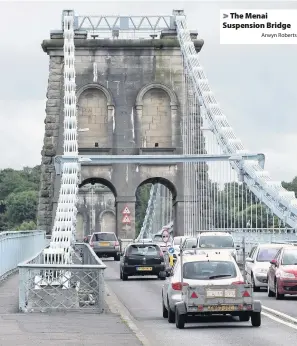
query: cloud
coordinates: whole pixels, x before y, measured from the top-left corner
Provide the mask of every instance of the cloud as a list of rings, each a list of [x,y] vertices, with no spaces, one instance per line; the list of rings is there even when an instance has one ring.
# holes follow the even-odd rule
[[[45,104],[45,99],[43,100],[10,100],[8,101],[0,100],[1,118],[0,144],[1,150],[1,158],[0,169],[11,167],[16,169],[20,169],[24,166],[33,166],[41,163],[41,157],[40,153],[42,148],[44,132]]]
[[[74,7],[77,13],[82,14],[148,15],[171,14],[173,9],[184,9],[191,29],[196,30],[205,41],[200,57],[213,90],[229,121],[235,132],[249,150],[255,152],[265,152],[267,160],[267,166],[274,179],[291,180],[297,173],[297,168],[293,159],[296,154],[296,137],[291,129],[297,129],[297,118],[295,114],[297,107],[297,99],[295,95],[297,75],[295,64],[297,54],[294,46],[287,45],[277,46],[241,45],[235,46],[219,44],[219,10],[223,8],[297,8],[297,4],[292,2],[270,3],[266,2],[163,2],[159,1],[135,2],[112,1],[106,2],[85,2],[0,2],[1,21],[0,72],[1,79],[0,90],[0,122],[6,126],[0,128],[0,146],[8,150],[2,150],[1,167],[19,168],[23,165],[35,165],[40,163],[40,154],[44,130],[44,100],[46,93],[48,73],[48,58],[40,46],[43,39],[48,39],[50,30],[61,30],[61,14],[63,9]]]

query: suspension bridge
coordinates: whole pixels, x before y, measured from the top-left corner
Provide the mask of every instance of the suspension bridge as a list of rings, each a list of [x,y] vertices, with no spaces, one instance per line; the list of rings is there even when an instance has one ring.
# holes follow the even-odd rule
[[[65,10],[62,17],[62,32],[52,32],[53,43],[49,50],[60,49],[63,39],[63,70],[58,70],[62,60],[52,53],[52,67],[55,71],[50,79],[59,78],[63,88],[63,121],[64,125],[62,137],[63,155],[47,155],[55,161],[47,164],[53,164],[59,177],[59,191],[55,210],[48,209],[48,214],[55,214],[49,244],[39,243],[40,253],[28,261],[28,253],[24,254],[25,262],[19,265],[21,284],[19,303],[21,311],[52,308],[97,308],[103,312],[104,276],[105,264],[95,256],[86,244],[76,244],[78,190],[83,181],[90,183],[89,173],[93,166],[99,168],[98,174],[103,174],[107,186],[112,186],[112,175],[122,174],[125,178],[115,187],[116,211],[120,219],[123,206],[130,204],[132,211],[136,201],[130,196],[135,190],[134,177],[140,184],[147,182],[152,184],[146,212],[138,239],[150,238],[164,227],[170,228],[174,234],[192,236],[201,230],[233,230],[236,242],[240,242],[244,234],[247,238],[247,243],[251,245],[262,242],[295,240],[297,224],[297,200],[293,192],[286,191],[279,181],[274,181],[265,169],[265,155],[261,153],[250,153],[235,134],[213,93],[205,72],[199,60],[199,51],[202,45],[198,39],[197,43],[187,25],[186,17],[183,11],[173,11],[172,16],[142,17],[113,17],[112,21],[103,16],[94,18],[76,16],[73,11]],[[150,34],[149,45],[156,44],[158,33],[176,36],[181,61],[181,80],[178,93],[178,106],[173,92],[159,81],[153,84],[152,89],[163,88],[171,97],[169,106],[171,115],[177,125],[171,136],[175,138],[179,129],[181,134],[181,147],[169,154],[156,144],[146,150],[146,145],[136,154],[130,152],[111,154],[108,146],[110,139],[104,131],[100,135],[98,141],[106,137],[107,149],[102,145],[101,154],[95,154],[87,147],[81,150],[79,142],[80,130],[78,112],[81,107],[77,101],[77,82],[80,78],[77,73],[77,46],[82,48],[82,41],[87,40],[88,47],[98,44],[102,47],[125,44],[118,37],[125,32],[134,34],[128,40],[136,40],[135,33]],[[94,62],[92,70],[93,78],[91,86],[100,88],[106,97],[107,120],[99,124],[111,136],[116,129],[116,122],[121,120],[115,116],[116,108],[107,88],[97,85],[99,66]],[[149,117],[154,108],[144,111],[144,99],[140,99],[136,106],[137,114],[131,113],[132,126],[129,130],[134,141],[150,141],[148,137],[137,139],[135,135],[134,116],[138,119]],[[48,173],[44,168],[43,175],[43,184],[54,184],[46,178]],[[2,270],[1,276],[16,267],[14,263]],[[148,129],[158,130],[158,124],[149,123]],[[41,197],[40,205],[48,205],[47,197]],[[152,166],[153,176],[149,176],[146,170],[147,166]],[[149,89],[142,88],[138,95],[144,96]],[[124,185],[129,187],[119,197],[119,192]],[[137,42],[138,48],[145,44],[140,37]],[[104,37],[103,33],[112,33],[112,39]],[[104,60],[111,61],[110,50]],[[80,62],[83,66],[87,61],[80,56]],[[170,41],[159,39],[170,47]],[[121,94],[117,85],[114,93]],[[62,98],[59,91],[55,100]],[[167,189],[175,184],[180,187]],[[140,173],[146,178],[137,178]],[[121,227],[117,219],[117,230]],[[117,168],[109,169],[109,164]],[[105,78],[104,72],[99,78]],[[55,290],[48,291],[49,286]],[[56,101],[51,103],[56,107]]]

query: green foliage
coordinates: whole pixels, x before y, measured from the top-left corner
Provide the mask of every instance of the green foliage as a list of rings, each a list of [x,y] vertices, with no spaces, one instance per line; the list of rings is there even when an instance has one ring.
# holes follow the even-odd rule
[[[38,198],[38,194],[40,182],[41,166],[36,166],[32,168],[26,167],[21,170],[6,169],[0,170],[0,231],[11,230],[25,230],[36,229],[36,217]]]

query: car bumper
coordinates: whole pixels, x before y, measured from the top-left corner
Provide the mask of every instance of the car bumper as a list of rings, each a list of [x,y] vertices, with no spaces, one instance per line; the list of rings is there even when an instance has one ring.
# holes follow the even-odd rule
[[[144,276],[155,275],[159,275],[160,272],[165,272],[166,268],[165,269],[165,265],[124,265],[123,268],[123,273],[129,276],[141,276],[146,275]],[[138,270],[138,268],[152,268],[152,270]]]
[[[278,283],[278,292],[281,294],[286,294],[297,295],[297,281],[295,280],[279,280]]]
[[[120,254],[120,249],[118,248],[111,248],[107,249],[100,247],[101,248],[95,247],[93,249],[96,254],[101,255],[106,255],[106,256],[108,255],[113,256],[119,254]]]

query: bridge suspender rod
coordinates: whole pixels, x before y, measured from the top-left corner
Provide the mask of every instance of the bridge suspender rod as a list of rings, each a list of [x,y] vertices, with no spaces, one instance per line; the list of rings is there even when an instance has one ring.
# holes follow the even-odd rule
[[[225,154],[246,154],[241,140],[236,137],[231,126],[229,124],[210,88],[208,80],[201,65],[187,26],[184,14],[175,12],[175,21],[179,40],[183,56],[185,62],[191,78],[195,92],[199,99],[200,105],[205,107],[206,113],[213,132],[222,149]],[[245,162],[241,165],[237,162],[230,162],[231,166],[238,172],[242,170],[244,181],[252,192],[274,212],[273,213],[293,228],[297,228],[297,200],[293,192],[289,192],[282,187],[281,182],[273,182],[268,172],[263,170],[257,162]]]

